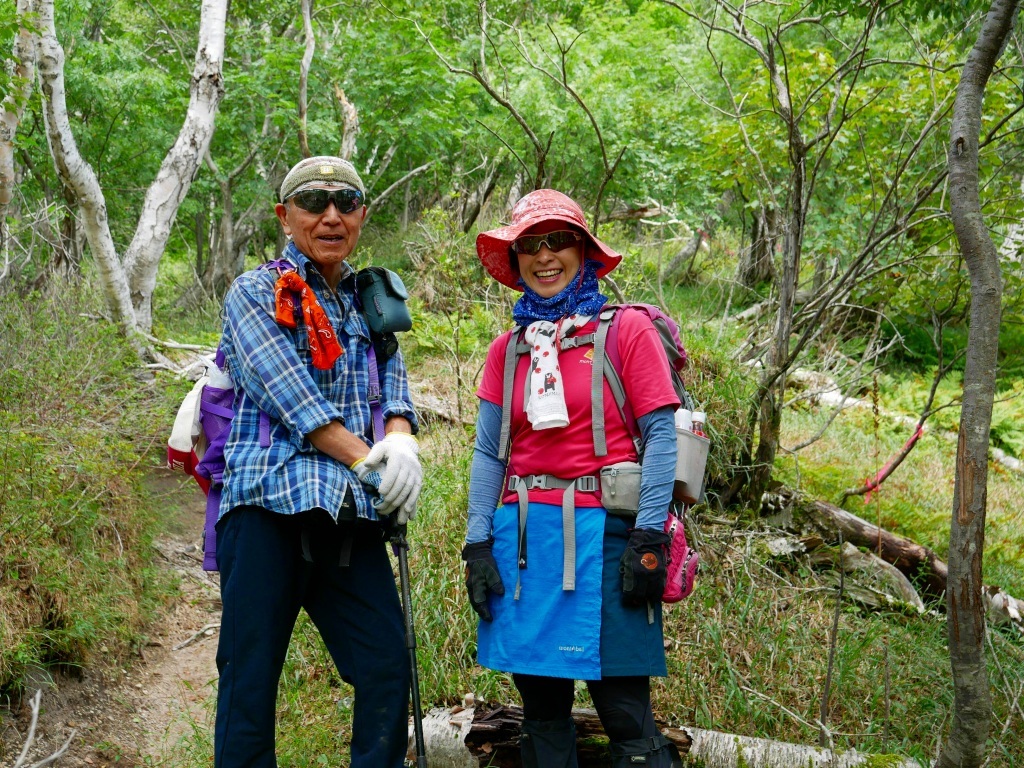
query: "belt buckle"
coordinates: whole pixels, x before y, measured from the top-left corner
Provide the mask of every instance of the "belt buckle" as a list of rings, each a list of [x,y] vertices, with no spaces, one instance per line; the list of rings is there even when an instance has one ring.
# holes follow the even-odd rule
[[[598,481],[596,476],[591,475],[589,476],[584,476],[576,480],[576,489],[582,492],[596,492],[598,489]]]
[[[541,490],[548,490],[552,489],[548,485],[548,475],[532,475],[528,488],[530,490],[540,489]]]

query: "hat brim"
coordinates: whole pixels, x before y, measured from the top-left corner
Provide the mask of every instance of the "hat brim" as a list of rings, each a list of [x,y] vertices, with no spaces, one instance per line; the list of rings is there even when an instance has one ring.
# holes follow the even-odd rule
[[[517,284],[520,276],[510,266],[511,245],[524,231],[541,222],[550,221],[562,221],[583,232],[593,247],[586,250],[586,257],[598,261],[601,265],[597,273],[598,278],[605,276],[618,266],[623,257],[579,225],[579,221],[571,217],[548,213],[526,218],[514,224],[481,233],[477,236],[476,243],[477,254],[486,271],[499,282],[515,290],[523,291],[522,287]]]

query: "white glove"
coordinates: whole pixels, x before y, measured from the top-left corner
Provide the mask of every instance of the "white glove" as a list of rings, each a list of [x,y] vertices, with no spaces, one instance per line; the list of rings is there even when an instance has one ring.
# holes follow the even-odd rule
[[[389,432],[381,441],[374,445],[364,462],[359,463],[357,470],[374,471],[380,472],[381,480],[378,490],[382,503],[375,508],[378,514],[388,514],[399,509],[398,523],[403,524],[414,517],[416,504],[422,485],[422,469],[418,457],[419,448],[416,439],[410,434],[399,432]]]

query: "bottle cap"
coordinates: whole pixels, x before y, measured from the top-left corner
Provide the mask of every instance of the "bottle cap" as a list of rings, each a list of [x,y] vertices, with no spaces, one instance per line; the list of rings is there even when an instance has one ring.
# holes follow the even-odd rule
[[[705,413],[700,411],[694,411],[692,414],[692,422],[697,423],[704,424],[706,420]]]
[[[690,430],[692,427],[691,412],[687,409],[681,408],[676,411],[674,416],[676,429]]]

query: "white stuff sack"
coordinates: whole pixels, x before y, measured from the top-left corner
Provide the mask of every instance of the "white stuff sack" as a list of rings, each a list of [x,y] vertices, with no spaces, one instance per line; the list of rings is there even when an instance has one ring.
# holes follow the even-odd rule
[[[200,445],[202,433],[200,422],[200,405],[202,392],[209,381],[209,376],[204,375],[198,380],[182,402],[177,413],[168,442],[168,467],[173,470],[180,470],[192,475],[197,464],[201,459],[206,445]]]

